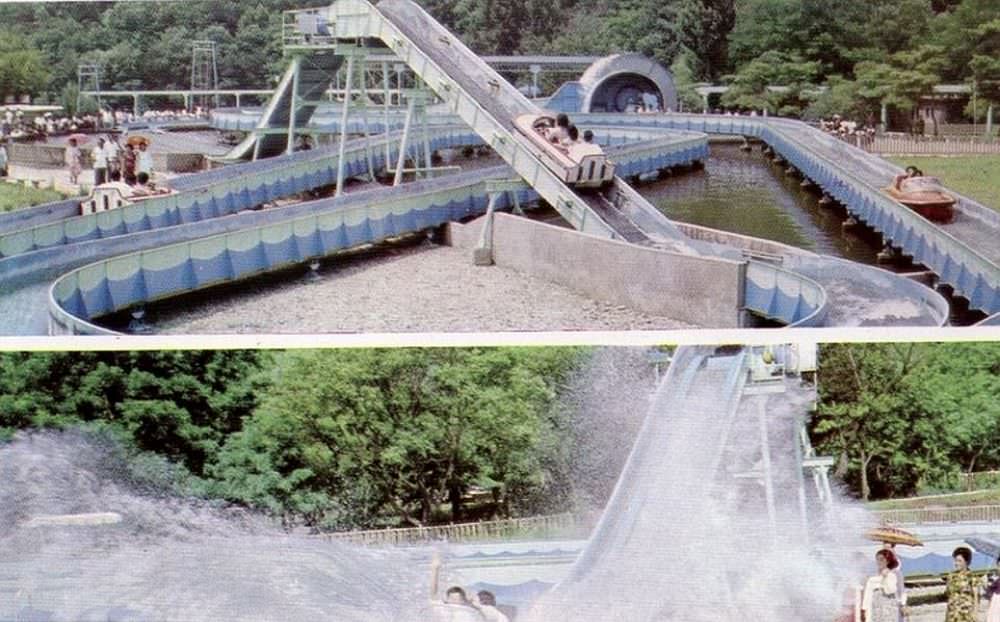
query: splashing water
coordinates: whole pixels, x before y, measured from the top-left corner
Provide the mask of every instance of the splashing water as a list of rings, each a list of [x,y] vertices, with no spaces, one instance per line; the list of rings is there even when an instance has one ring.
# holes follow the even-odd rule
[[[112,446],[81,432],[19,434],[12,443],[0,447],[0,608],[1,620],[31,619],[60,621],[153,620],[215,621],[252,620],[427,621],[426,560],[416,561],[413,552],[364,550],[312,537],[290,537],[259,517],[197,501],[137,490],[124,461]],[[114,512],[122,517],[118,524],[32,527],[31,517]]]
[[[867,571],[850,552],[869,522],[863,511],[840,503],[834,516],[820,508],[807,487],[801,487],[801,465],[796,449],[798,428],[812,392],[789,381],[787,394],[742,396],[742,355],[712,356],[712,349],[679,349],[670,370],[653,399],[646,422],[598,527],[569,576],[534,606],[528,618],[533,622],[561,619],[700,622],[767,620],[777,622],[833,620],[842,609],[845,590]],[[773,509],[769,514],[760,475],[767,469],[773,476]],[[800,489],[809,514],[803,519]],[[771,451],[762,451],[764,437]]]

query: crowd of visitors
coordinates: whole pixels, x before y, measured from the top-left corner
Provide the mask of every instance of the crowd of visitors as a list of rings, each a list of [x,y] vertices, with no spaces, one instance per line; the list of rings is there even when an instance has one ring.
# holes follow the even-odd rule
[[[819,127],[822,131],[854,144],[858,142],[869,142],[875,139],[877,132],[874,121],[871,119],[863,125],[855,121],[845,120],[839,114],[835,114],[829,121],[824,118],[819,119]]]
[[[98,136],[95,146],[88,149],[94,172],[94,186],[113,181],[121,181],[131,186],[148,185],[154,174],[153,158],[149,148],[149,141],[137,135],[126,139],[123,146],[116,135]],[[83,168],[84,150],[81,141],[85,136],[75,135],[69,138],[65,153],[65,163],[70,173],[71,182],[77,185]]]
[[[159,123],[175,121],[193,121],[207,118],[208,110],[197,106],[193,111],[166,109],[155,109],[147,110],[138,115],[128,111],[104,109],[100,114],[90,114],[66,116],[56,115],[50,112],[33,116],[25,114],[22,110],[7,108],[0,117],[0,139],[27,140],[45,141],[48,137],[61,136],[76,133],[92,133],[138,123]]]

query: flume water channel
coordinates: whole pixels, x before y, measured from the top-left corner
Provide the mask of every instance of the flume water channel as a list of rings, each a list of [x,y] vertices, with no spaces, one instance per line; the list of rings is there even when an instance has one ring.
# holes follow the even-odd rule
[[[641,184],[636,189],[673,220],[770,240],[824,254],[873,265],[880,250],[877,235],[862,230],[842,232],[843,208],[819,207],[817,194],[800,187],[801,178],[785,175],[784,168],[771,163],[760,151],[761,145],[754,145],[753,152],[743,152],[737,143],[712,143],[710,156],[702,169],[686,170],[651,183]]]

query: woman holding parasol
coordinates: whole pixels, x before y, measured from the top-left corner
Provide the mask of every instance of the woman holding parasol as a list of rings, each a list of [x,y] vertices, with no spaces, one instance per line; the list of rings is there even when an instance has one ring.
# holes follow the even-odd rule
[[[871,540],[882,543],[884,551],[890,552],[893,556],[895,563],[891,569],[896,578],[898,610],[896,620],[901,621],[907,618],[908,614],[907,603],[907,596],[901,562],[895,552],[896,545],[913,546],[923,546],[922,542],[913,534],[897,527],[885,525],[870,531],[865,535]]]

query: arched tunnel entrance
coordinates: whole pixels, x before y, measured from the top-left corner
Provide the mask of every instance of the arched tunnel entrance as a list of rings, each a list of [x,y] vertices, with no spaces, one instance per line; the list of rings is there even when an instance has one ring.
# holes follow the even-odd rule
[[[584,93],[582,112],[601,112],[622,113],[640,110],[677,110],[677,96],[672,73],[653,59],[637,54],[624,54],[602,58],[589,67],[579,81]]]
[[[591,97],[590,112],[609,112],[616,113],[632,112],[642,108],[664,109],[663,96],[655,83],[647,77],[635,74],[618,74],[607,79],[598,85]]]

